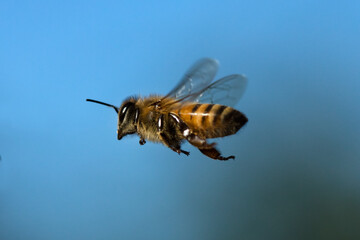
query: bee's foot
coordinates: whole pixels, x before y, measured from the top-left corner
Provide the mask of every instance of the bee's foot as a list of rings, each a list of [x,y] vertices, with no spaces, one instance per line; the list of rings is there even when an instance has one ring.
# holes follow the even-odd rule
[[[139,141],[140,146],[141,145],[144,145],[146,143],[145,139],[142,139],[142,137]]]
[[[185,150],[180,150],[181,152],[187,156],[189,156],[190,152],[184,151]]]

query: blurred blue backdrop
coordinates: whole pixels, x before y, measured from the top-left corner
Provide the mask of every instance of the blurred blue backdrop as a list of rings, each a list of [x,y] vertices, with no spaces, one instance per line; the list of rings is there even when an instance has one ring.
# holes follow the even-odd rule
[[[359,223],[360,219],[360,110],[360,1],[150,1],[146,2],[116,1],[33,1],[1,1],[0,6],[0,210],[0,239],[8,240],[19,239],[314,239],[360,239]],[[183,149],[191,151],[191,156],[178,155],[162,145],[150,143],[140,147],[137,137],[127,137],[120,141],[116,139],[116,115],[112,109],[85,102],[85,98],[92,98],[118,105],[129,95],[165,94],[173,87],[190,65],[201,57],[214,57],[222,63],[217,78],[234,73],[247,74],[249,81],[248,88],[237,108],[248,116],[250,122],[238,134],[218,141],[224,155],[237,155],[236,160],[224,162],[208,159],[187,143]]]

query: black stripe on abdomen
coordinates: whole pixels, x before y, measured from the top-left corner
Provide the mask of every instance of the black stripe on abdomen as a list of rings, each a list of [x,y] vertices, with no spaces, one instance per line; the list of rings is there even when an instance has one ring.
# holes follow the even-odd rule
[[[202,116],[201,123],[203,126],[205,123],[205,121],[208,116],[208,114],[211,110],[213,108],[214,104],[207,104],[209,105],[205,108],[204,113]]]
[[[190,116],[190,120],[191,120],[193,116],[193,112],[194,114],[197,110],[202,104],[197,104],[192,108],[191,112],[192,114]]]
[[[221,115],[227,107],[228,106],[221,105],[216,111],[214,114],[215,114],[214,118],[213,119],[213,124],[215,125],[219,120],[221,116]]]

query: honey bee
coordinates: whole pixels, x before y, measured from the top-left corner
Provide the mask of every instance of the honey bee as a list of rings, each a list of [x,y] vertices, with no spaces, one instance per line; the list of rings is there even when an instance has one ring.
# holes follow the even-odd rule
[[[154,142],[160,142],[179,154],[189,155],[189,152],[181,149],[181,145],[185,140],[197,148],[208,157],[219,160],[223,160],[234,159],[234,156],[223,157],[219,151],[215,148],[216,143],[208,143],[207,139],[223,137],[234,134],[247,123],[248,119],[243,113],[231,107],[237,103],[244,91],[247,81],[245,76],[237,74],[227,76],[216,81],[210,84],[215,76],[218,68],[218,61],[210,58],[204,58],[195,63],[185,74],[176,87],[165,96],[153,95],[145,98],[139,97],[131,97],[125,100],[119,108],[113,105],[95,100],[89,99],[85,100],[111,107],[116,111],[118,116],[117,133],[118,140],[122,139],[125,135],[136,134],[140,136],[139,145],[144,145],[147,140]]]

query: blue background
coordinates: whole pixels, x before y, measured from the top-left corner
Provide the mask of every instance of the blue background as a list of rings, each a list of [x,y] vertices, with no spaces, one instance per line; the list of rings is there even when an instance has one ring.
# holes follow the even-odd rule
[[[0,6],[0,188],[0,239],[22,239],[299,239],[360,239],[359,223],[360,219],[360,110],[360,1],[147,1],[31,1],[1,1]],[[249,123],[237,135],[217,140],[224,155],[237,155],[236,160],[224,162],[208,159],[187,143],[183,148],[192,152],[190,156],[179,156],[162,145],[150,143],[140,147],[137,137],[127,137],[119,142],[116,138],[116,115],[112,109],[86,102],[85,98],[92,98],[118,105],[128,96],[138,94],[145,96],[152,93],[166,94],[177,82],[190,65],[203,56],[217,58],[221,64],[217,78],[234,73],[242,73],[248,75],[249,83],[241,102],[235,107],[248,115]]]

